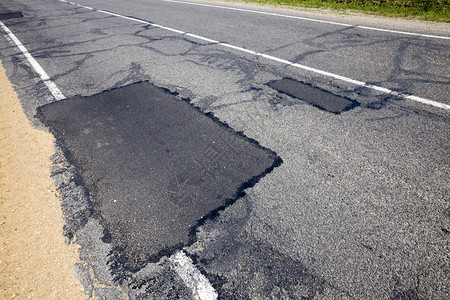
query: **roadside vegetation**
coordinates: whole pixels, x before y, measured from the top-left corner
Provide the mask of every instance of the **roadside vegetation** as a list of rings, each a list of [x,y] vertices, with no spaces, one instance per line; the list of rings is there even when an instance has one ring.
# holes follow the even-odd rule
[[[266,3],[283,5],[287,5],[311,8],[324,8],[342,11],[356,11],[392,17],[398,17],[410,19],[416,19],[440,22],[450,23],[450,0],[243,0],[247,2]]]

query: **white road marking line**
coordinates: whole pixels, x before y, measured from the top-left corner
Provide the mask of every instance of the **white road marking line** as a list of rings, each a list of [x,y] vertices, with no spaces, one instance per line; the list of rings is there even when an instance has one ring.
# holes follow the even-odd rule
[[[343,23],[330,21],[315,19],[303,17],[275,13],[260,11],[232,7],[215,5],[199,3],[188,2],[173,0],[161,0],[165,2],[170,2],[189,5],[202,6],[207,7],[224,9],[231,10],[246,12],[281,17],[290,18],[294,19],[310,21],[323,23],[335,25],[348,27],[352,27],[354,26],[349,24]]]
[[[393,30],[378,28],[374,27],[353,25],[344,23],[323,20],[290,15],[275,13],[268,12],[246,9],[216,5],[209,4],[188,2],[176,0],[160,0],[166,2],[170,2],[189,5],[201,6],[215,8],[239,11],[252,13],[259,14],[268,15],[280,17],[303,20],[307,21],[323,23],[341,26],[350,27],[354,27],[362,29],[378,31],[400,34],[408,35],[425,37],[429,38],[446,39],[450,40],[450,37],[433,35],[416,33],[410,32]]]
[[[29,52],[23,45],[20,41],[9,29],[4,23],[0,21],[0,25],[7,35],[11,41],[13,41],[27,59],[28,61],[43,81],[56,100],[60,100],[65,99],[64,95],[50,78],[43,68],[39,64],[32,56]]]
[[[78,4],[77,5],[77,6],[88,9],[89,10],[95,10],[93,8],[86,6]]]
[[[85,8],[89,10],[94,10],[94,8],[93,8],[79,4],[65,0],[57,0],[64,3],[72,4],[70,5],[75,5],[80,7]]]
[[[169,259],[172,263],[176,272],[181,278],[187,287],[193,291],[193,295],[194,299],[199,300],[214,300],[218,298],[218,294],[211,285],[207,278],[194,266],[192,260],[182,251],[180,251],[170,257]]]
[[[441,39],[445,39],[450,40],[450,37],[443,36],[439,36],[426,34],[422,34],[410,32],[393,30],[385,29],[381,28],[371,27],[359,25],[360,26],[355,26],[355,27],[363,29],[378,31],[393,33],[400,34],[416,36],[431,38]]]
[[[388,94],[390,94],[402,98],[411,100],[443,109],[450,110],[450,105],[444,104],[439,102],[405,93],[398,92],[382,87],[370,84],[333,73],[310,67],[279,58],[266,54],[261,53],[251,50],[236,46],[197,35],[179,30],[131,17],[124,16],[119,14],[102,10],[97,10],[98,12],[146,24],[156,28],[167,30],[173,32],[210,43],[229,48],[274,61],[297,68],[305,70],[350,83]]]

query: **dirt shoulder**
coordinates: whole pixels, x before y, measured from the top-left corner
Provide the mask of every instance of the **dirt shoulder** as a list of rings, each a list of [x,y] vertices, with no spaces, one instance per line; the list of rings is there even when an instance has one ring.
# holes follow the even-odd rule
[[[216,0],[190,0],[188,1],[216,5],[231,5],[238,7],[249,9],[268,10],[277,11],[281,13],[292,14],[299,14],[303,16],[308,16],[344,22],[348,22],[362,24],[387,27],[394,27],[398,29],[411,30],[439,32],[446,33],[450,33],[450,23],[446,23],[425,21],[410,19],[412,20],[397,18],[379,16],[353,11],[339,11],[327,9],[304,8],[300,7],[284,5],[276,5],[241,2],[238,0],[230,0],[226,1]]]
[[[5,74],[4,68],[0,64],[0,224],[0,299],[85,299],[82,286],[74,275],[73,266],[78,260],[78,248],[74,245],[67,245],[64,240],[62,229],[64,223],[60,204],[54,184],[50,176],[50,169],[51,165],[50,156],[54,153],[53,136],[33,127],[25,115],[19,100]]]

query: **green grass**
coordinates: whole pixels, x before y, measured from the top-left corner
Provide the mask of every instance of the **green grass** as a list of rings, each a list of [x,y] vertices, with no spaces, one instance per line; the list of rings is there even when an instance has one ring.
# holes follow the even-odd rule
[[[278,5],[287,5],[311,8],[324,8],[342,11],[355,11],[392,17],[399,17],[409,19],[416,19],[440,22],[450,23],[450,0],[244,0],[245,2],[266,3]]]

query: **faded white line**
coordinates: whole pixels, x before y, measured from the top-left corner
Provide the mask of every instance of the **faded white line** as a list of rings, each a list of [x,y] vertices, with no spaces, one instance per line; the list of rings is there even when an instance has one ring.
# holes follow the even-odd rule
[[[378,28],[374,27],[353,25],[339,22],[336,22],[304,17],[283,14],[267,12],[262,11],[239,8],[226,6],[207,4],[201,3],[188,2],[176,0],[160,0],[162,1],[189,5],[200,6],[215,8],[230,10],[252,13],[258,14],[269,15],[279,17],[295,19],[307,21],[323,23],[341,26],[350,27],[354,27],[362,29],[378,31],[400,34],[408,35],[425,37],[429,38],[446,39],[450,40],[450,37],[433,35],[416,33],[403,31],[393,30]]]
[[[173,265],[174,269],[181,278],[187,287],[193,291],[193,295],[194,299],[199,300],[214,300],[218,298],[218,294],[211,285],[207,278],[194,266],[192,260],[182,251],[180,251],[170,257],[169,259]]]
[[[67,3],[73,5],[79,6],[80,7],[85,8],[89,10],[94,10],[94,8],[93,8],[79,4],[65,0],[59,0],[60,2]]]
[[[343,26],[347,27],[351,27],[354,25],[344,23],[329,21],[309,18],[297,16],[275,13],[260,11],[253,10],[247,9],[216,5],[200,3],[187,2],[174,0],[161,0],[165,2],[170,2],[182,4],[200,6],[230,10],[245,12],[274,16],[295,19],[309,21],[317,22],[335,25]]]
[[[43,68],[39,64],[32,56],[29,52],[23,45],[20,41],[9,29],[4,23],[0,21],[0,25],[7,35],[11,41],[13,41],[26,58],[31,65],[38,74],[53,96],[56,100],[60,100],[65,99],[64,95],[50,78]]]
[[[112,12],[101,10],[96,10],[99,12],[110,15],[145,24],[158,28],[166,30],[210,43],[250,54],[258,57],[262,57],[280,63],[297,68],[305,70],[343,81],[374,90],[402,98],[407,99],[429,105],[448,110],[450,110],[450,105],[444,104],[439,102],[424,98],[405,93],[401,93],[379,86],[368,84],[368,83],[325,71],[310,67],[283,59],[266,54],[261,53],[241,47],[218,41],[197,35],[157,24],[132,17],[125,16]],[[64,0],[59,1],[65,2]]]
[[[407,35],[424,37],[429,38],[443,39],[450,40],[450,37],[433,35],[416,33],[403,31],[393,30],[386,29],[373,27],[363,26],[359,25],[361,26],[355,26],[358,28],[370,30],[385,32],[400,34]]]
[[[77,6],[88,9],[89,10],[95,10],[93,8],[86,6],[78,4],[76,4]]]

